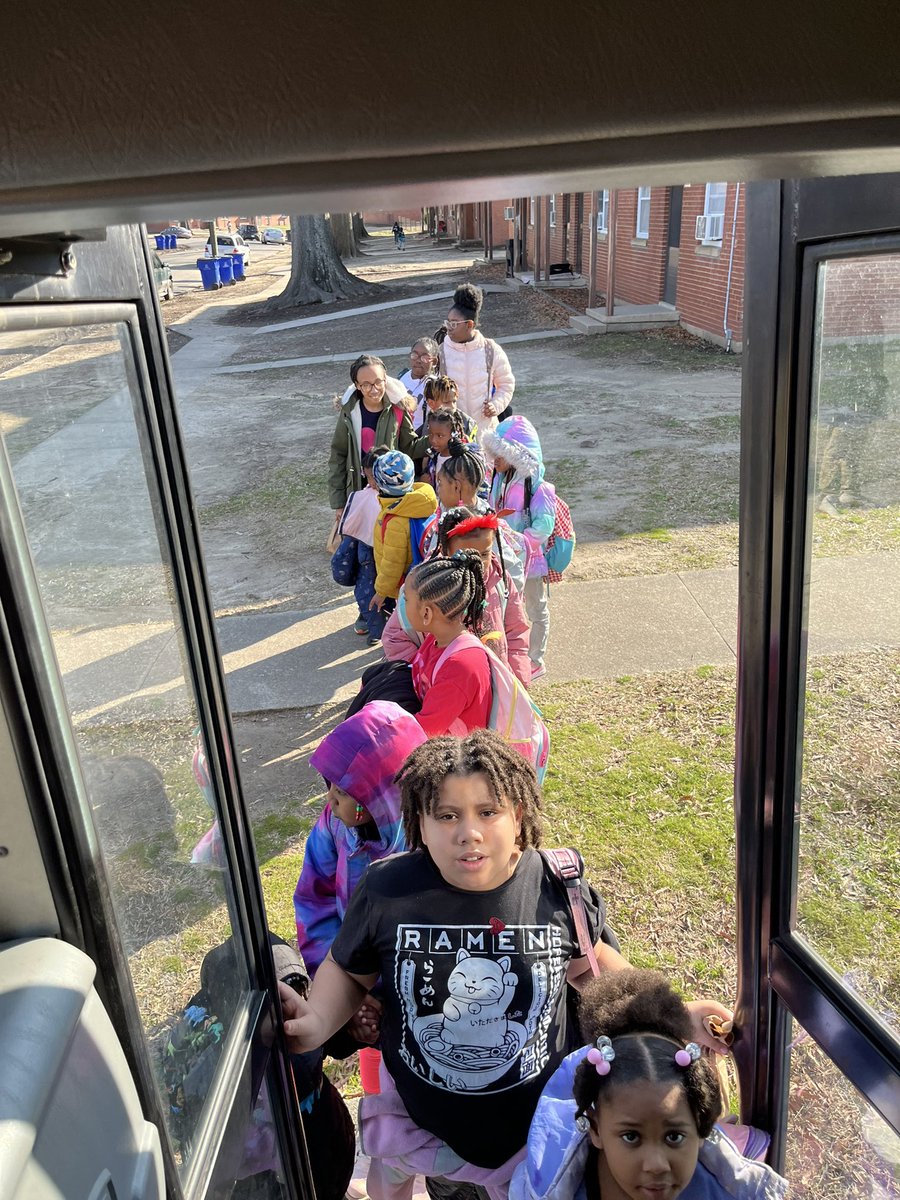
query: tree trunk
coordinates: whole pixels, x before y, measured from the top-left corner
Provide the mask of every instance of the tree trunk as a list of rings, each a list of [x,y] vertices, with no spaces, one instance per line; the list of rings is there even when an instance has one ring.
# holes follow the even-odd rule
[[[364,238],[368,238],[370,236],[365,226],[363,218],[361,213],[357,212],[352,214],[352,222],[354,235],[358,246]]]
[[[351,297],[375,295],[382,290],[381,285],[369,283],[351,274],[344,266],[339,257],[324,214],[310,216],[292,216],[291,221],[292,272],[287,287],[274,303],[279,307],[289,307],[318,303],[326,303]]]
[[[350,213],[330,213],[329,218],[332,237],[339,256],[343,259],[356,257],[359,251],[354,232]]]

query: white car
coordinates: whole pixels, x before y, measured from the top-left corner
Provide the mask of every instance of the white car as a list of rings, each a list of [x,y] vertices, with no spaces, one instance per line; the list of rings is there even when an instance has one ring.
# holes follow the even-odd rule
[[[279,228],[265,228],[262,239],[264,243],[271,244],[285,244],[287,239],[284,231]]]
[[[234,233],[217,233],[217,241],[219,256],[232,255],[236,252],[243,254],[245,267],[250,265],[250,248],[242,236]],[[207,241],[204,251],[204,256],[208,258],[212,256],[211,242]]]

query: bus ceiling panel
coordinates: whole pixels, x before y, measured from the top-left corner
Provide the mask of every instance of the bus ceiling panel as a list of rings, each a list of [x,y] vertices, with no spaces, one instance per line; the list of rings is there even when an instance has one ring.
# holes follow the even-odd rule
[[[632,140],[647,137],[895,117],[900,109],[896,75],[897,11],[888,1],[823,10],[815,0],[761,0],[750,6],[725,6],[715,0],[695,0],[681,20],[656,21],[624,0],[577,0],[551,16],[543,5],[483,5],[468,14],[445,14],[402,0],[379,12],[334,0],[258,15],[237,0],[186,8],[170,0],[124,13],[104,0],[13,6],[4,18],[3,159],[0,184],[19,188],[142,175],[173,174],[233,164],[238,169],[281,163],[363,162],[373,158],[412,159],[437,154],[455,158],[478,152]]]
[[[897,116],[695,129],[570,140],[545,143],[536,138],[490,148],[411,150],[394,156],[362,146],[357,157],[305,161],[295,144],[248,166],[225,149],[213,163],[198,145],[196,157],[175,168],[147,142],[137,161],[123,147],[118,164],[70,180],[54,179],[25,186],[0,176],[0,237],[99,224],[108,225],[153,221],[187,209],[201,216],[227,211],[338,212],[464,202],[610,187],[676,184],[714,179],[753,180],[900,172],[900,123]],[[12,136],[0,109],[0,139]],[[161,162],[160,170],[148,172],[148,163]],[[323,110],[321,119],[326,125],[334,115]]]

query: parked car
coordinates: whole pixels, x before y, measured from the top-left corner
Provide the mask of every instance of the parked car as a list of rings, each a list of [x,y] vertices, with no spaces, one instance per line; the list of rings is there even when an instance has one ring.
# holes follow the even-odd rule
[[[243,254],[245,266],[250,264],[250,249],[247,243],[239,233],[217,233],[219,256],[233,254],[237,251]],[[211,243],[207,241],[204,251],[204,257],[212,257]]]
[[[261,241],[261,237],[258,225],[246,223],[247,224],[240,224],[238,228],[238,233],[247,241]]]
[[[284,244],[287,240],[284,231],[278,228],[266,228],[263,234],[263,242],[267,244]]]
[[[155,251],[151,251],[151,267],[158,296],[162,302],[174,299],[174,285],[172,272],[169,266],[163,262]]]
[[[166,235],[173,235],[179,240],[190,240],[193,236],[193,232],[186,227],[178,225],[171,225],[161,232]]]

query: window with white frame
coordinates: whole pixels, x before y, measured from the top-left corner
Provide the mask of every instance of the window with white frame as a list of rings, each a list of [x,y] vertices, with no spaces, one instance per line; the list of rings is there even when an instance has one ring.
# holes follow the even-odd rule
[[[534,227],[535,221],[535,197],[531,196],[529,200],[529,225]]]
[[[696,239],[705,245],[721,245],[723,235],[727,186],[726,182],[706,183],[703,215],[697,218],[695,233]]]
[[[556,195],[552,195],[548,197],[549,215],[549,224],[552,229],[556,227]]]
[[[605,234],[608,230],[609,190],[603,190],[598,193],[597,224],[597,232]]]
[[[648,239],[650,228],[650,213],[651,187],[639,187],[637,196],[636,239]]]

